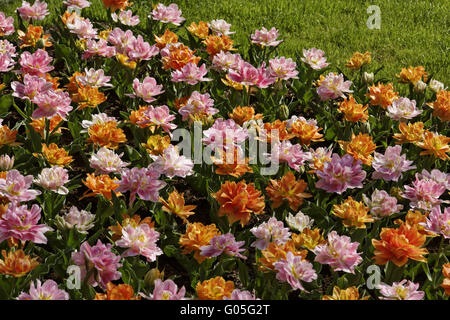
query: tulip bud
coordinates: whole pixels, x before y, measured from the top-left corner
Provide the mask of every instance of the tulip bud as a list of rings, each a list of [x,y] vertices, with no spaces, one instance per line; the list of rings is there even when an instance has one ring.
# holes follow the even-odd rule
[[[374,81],[374,73],[370,73],[364,72],[363,77],[363,79],[364,83],[369,84],[373,83]]]
[[[102,30],[104,31],[100,31],[99,34],[99,38],[106,40],[107,40],[108,37],[110,32],[112,31],[110,30]]]
[[[84,51],[85,49],[86,51],[86,42],[87,44],[86,40],[76,40],[75,42],[75,46],[79,49]]]
[[[289,117],[290,112],[289,111],[289,107],[286,105],[281,105],[279,111],[279,116],[280,120],[287,120]]]
[[[144,278],[144,282],[147,286],[151,288],[154,286],[154,282],[156,279],[160,279],[163,280],[164,278],[164,271],[161,271],[161,272],[156,268],[152,268],[154,269],[149,270],[145,276]]]
[[[404,199],[402,195],[403,194],[402,189],[401,189],[397,187],[392,187],[389,192],[391,196],[395,197],[398,201],[402,201]]]
[[[415,84],[414,89],[413,89],[416,94],[420,94],[424,92],[426,90],[427,84],[420,80]]]
[[[274,87],[276,90],[281,90],[283,88],[283,84],[282,81],[279,80],[275,82]]]
[[[436,93],[442,90],[444,90],[444,84],[434,79],[431,79],[429,83],[429,87],[432,91]]]
[[[45,39],[41,38],[37,41],[37,48],[44,49],[45,49],[45,41],[46,43]]]
[[[8,208],[10,202],[8,198],[6,197],[0,197],[0,218],[5,214]]]
[[[3,155],[1,156],[0,157],[0,170],[3,171],[7,171],[12,169],[14,165],[14,156],[11,157],[11,158],[7,155]]]

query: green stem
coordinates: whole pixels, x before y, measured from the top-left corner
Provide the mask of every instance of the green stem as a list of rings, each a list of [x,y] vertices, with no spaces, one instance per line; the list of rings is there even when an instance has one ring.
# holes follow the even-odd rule
[[[440,244],[438,250],[436,260],[433,269],[433,281],[432,285],[435,290],[438,286],[438,281],[441,275],[441,274],[438,269],[440,259],[443,252],[444,244],[444,238],[445,237],[441,236]]]
[[[444,238],[445,237],[441,236],[441,239],[438,251],[438,255],[433,269],[436,274],[437,268],[440,260],[440,256],[441,258],[444,242]]]
[[[30,120],[28,116],[24,113],[23,112],[14,102],[13,105],[16,110],[24,119],[28,121],[29,120]]]

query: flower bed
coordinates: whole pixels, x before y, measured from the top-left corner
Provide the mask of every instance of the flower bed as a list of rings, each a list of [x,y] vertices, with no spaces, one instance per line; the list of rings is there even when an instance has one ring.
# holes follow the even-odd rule
[[[450,95],[444,84],[432,78],[422,66],[401,68],[392,80],[377,78],[378,70],[371,69],[371,52],[353,54],[343,71],[336,69],[319,48],[304,49],[293,58],[279,57],[276,51],[283,41],[275,28],[257,30],[249,36],[250,50],[240,53],[234,44],[232,26],[222,19],[186,25],[179,6],[157,4],[147,17],[135,15],[134,7],[126,0],[103,0],[106,19],[100,21],[84,13],[92,2],[84,0],[67,0],[51,14],[44,0],[31,3],[24,1],[14,18],[0,13],[0,171],[0,299],[126,299],[198,299],[202,300],[303,299],[341,300],[378,299],[447,299],[450,294],[450,213],[448,206],[450,179],[447,171],[449,144]],[[57,23],[45,23],[56,14]]]

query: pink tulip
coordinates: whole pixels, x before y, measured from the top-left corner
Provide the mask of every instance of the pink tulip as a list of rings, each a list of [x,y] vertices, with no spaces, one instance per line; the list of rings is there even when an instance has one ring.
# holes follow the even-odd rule
[[[242,259],[246,259],[248,258],[239,253],[246,250],[240,247],[245,244],[245,241],[236,242],[234,235],[231,233],[226,233],[228,234],[220,235],[216,236],[210,240],[210,244],[205,246],[200,247],[200,255],[208,257],[216,257],[224,253],[230,256],[235,256]]]
[[[177,26],[178,26],[186,19],[182,17],[181,16],[182,12],[177,8],[179,7],[175,4],[171,4],[168,6],[162,5],[164,4],[159,3],[153,10],[149,18],[160,21],[164,23],[171,23]]]
[[[125,257],[141,255],[147,258],[147,262],[154,262],[159,255],[163,254],[162,250],[158,247],[156,243],[159,239],[159,233],[153,229],[146,223],[143,223],[135,227],[130,224],[122,229],[122,237],[117,241],[115,243],[116,246],[128,249],[122,253],[122,257]]]
[[[316,246],[313,251],[316,256],[315,261],[324,264],[328,264],[332,267],[334,271],[343,271],[349,273],[354,273],[354,268],[364,260],[357,251],[359,244],[358,242],[351,242],[351,238],[347,236],[339,236],[336,231],[332,231],[328,234],[327,243]]]
[[[239,69],[235,71],[236,70],[230,70],[228,75],[230,79],[243,85],[250,86],[256,86],[259,88],[266,88],[270,85],[274,83],[276,80],[265,67],[265,62],[258,68],[256,68],[246,61],[242,60],[239,64]]]
[[[62,91],[56,91],[51,89],[42,93],[41,93],[33,98],[32,102],[38,105],[38,107],[32,114],[32,119],[39,119],[43,117],[50,118],[55,117],[53,116],[58,115],[65,120],[68,114],[73,108],[70,104],[71,104],[71,100],[68,92]]]
[[[100,285],[104,290],[108,282],[120,279],[121,274],[117,269],[123,265],[119,264],[121,257],[116,255],[111,251],[112,245],[110,244],[103,244],[99,239],[96,245],[91,247],[87,241],[83,242],[80,248],[80,252],[73,252],[71,257],[75,264],[79,266],[81,271],[81,280],[84,281],[89,272],[90,276],[86,283],[94,287]]]
[[[145,298],[151,300],[184,300],[185,295],[186,291],[184,285],[179,291],[177,285],[172,280],[168,279],[164,281],[160,279],[156,279],[154,283],[154,287],[153,294],[148,297],[144,295]]]
[[[329,65],[326,61],[326,57],[324,57],[324,53],[325,54],[322,50],[314,48],[312,48],[307,50],[303,49],[303,58],[301,58],[302,61],[310,66],[312,69],[317,70],[323,69]]]
[[[264,27],[263,26],[261,30],[256,30],[254,34],[251,35],[252,43],[254,43],[263,47],[266,46],[271,46],[275,47],[276,46],[284,40],[276,40],[278,36],[278,30],[274,27],[273,27],[269,30],[268,30]]]
[[[298,79],[297,74],[298,76],[298,71],[296,71],[296,63],[290,58],[280,57],[282,58],[276,58],[269,60],[269,65],[270,67],[269,72],[271,76],[276,78],[279,79],[285,80],[292,79]]]
[[[142,199],[147,201],[158,202],[159,200],[159,190],[163,188],[167,184],[163,181],[159,180],[158,179],[161,173],[152,168],[139,168],[135,167],[131,169],[124,168],[121,173],[121,180],[118,182],[119,186],[116,190],[116,192],[125,192],[130,191],[130,196],[129,205],[131,207],[135,200],[137,194]]]
[[[15,81],[11,83],[11,87],[13,90],[13,96],[23,99],[28,100],[32,100],[34,97],[44,93],[52,89],[52,83],[51,83],[40,77],[28,74],[25,74],[23,81],[23,85],[20,81]]]
[[[40,191],[36,190],[29,189],[33,181],[33,175],[22,176],[18,170],[14,169],[7,172],[6,178],[0,178],[0,196],[8,198],[12,202],[23,202],[33,200],[42,193]]]
[[[402,177],[402,173],[412,169],[416,169],[416,166],[410,166],[414,162],[406,160],[406,155],[401,155],[402,150],[402,146],[396,145],[398,146],[390,147],[392,146],[387,147],[384,155],[377,152],[374,153],[374,159],[372,162],[372,167],[376,170],[372,175],[372,179],[382,179],[386,181],[398,181],[398,179]]]
[[[193,63],[188,63],[180,70],[176,70],[171,73],[173,83],[174,82],[186,82],[191,85],[197,84],[198,82],[211,81],[211,79],[203,77],[208,73],[205,63],[199,67]]]
[[[194,91],[184,106],[177,111],[182,115],[182,120],[185,121],[189,120],[190,115],[200,114],[204,114],[212,116],[220,111],[217,109],[212,107],[214,104],[214,100],[210,98],[210,96],[208,93],[202,94],[198,91]]]
[[[145,102],[150,103],[156,100],[154,97],[163,93],[165,91],[161,89],[164,87],[162,85],[158,85],[155,79],[149,76],[148,76],[144,78],[144,79],[141,84],[137,78],[133,80],[133,85],[134,93],[133,97],[138,97],[142,98]]]
[[[366,172],[362,170],[362,163],[360,160],[354,161],[354,158],[350,155],[346,154],[342,158],[337,154],[333,154],[332,160],[324,163],[323,170],[317,170],[316,173],[320,179],[316,184],[316,188],[322,189],[330,193],[336,193],[341,194],[349,188],[363,188],[363,183],[362,183],[366,176]]]
[[[425,294],[425,292],[417,290],[419,287],[419,283],[414,283],[405,279],[400,282],[395,282],[390,286],[382,282],[378,287],[382,296],[378,299],[385,300],[422,300]]]
[[[15,32],[14,25],[14,21],[13,17],[6,17],[4,13],[2,12],[0,12],[0,36],[7,36],[12,34]]]
[[[444,212],[442,214],[440,206],[435,206],[432,210],[426,219],[426,223],[421,224],[425,226],[425,230],[432,232],[436,234],[441,235],[446,239],[450,239],[450,207],[444,208]]]
[[[28,21],[31,19],[36,20],[42,20],[50,13],[47,9],[47,2],[43,1],[36,0],[33,5],[29,5],[31,4],[26,1],[22,1],[22,6],[17,9],[22,19],[24,19]]]
[[[258,227],[254,227],[249,231],[258,239],[250,245],[259,249],[260,250],[265,250],[269,244],[269,243],[273,242],[278,245],[282,245],[286,243],[290,238],[291,234],[288,228],[285,228],[283,222],[276,219],[276,218],[272,217],[266,222],[262,223]]]
[[[23,241],[30,241],[37,244],[47,244],[47,239],[44,234],[49,231],[53,231],[53,229],[44,224],[37,224],[41,217],[41,208],[34,203],[29,211],[26,205],[20,206],[17,202],[11,202],[8,206],[7,210],[0,219],[0,243],[5,240],[11,238]]]
[[[133,16],[133,14],[131,10],[127,10],[125,11],[121,11],[118,16],[115,12],[111,14],[111,16],[114,22],[120,21],[123,24],[129,26],[135,26],[139,24],[140,22],[139,16]]]
[[[147,124],[151,123],[157,127],[161,127],[164,131],[170,134],[170,131],[175,129],[178,126],[170,122],[175,119],[175,116],[170,114],[169,108],[165,105],[154,108],[154,107],[150,106],[144,114],[145,121],[138,121],[138,124]]]
[[[45,50],[39,49],[32,54],[27,51],[23,52],[20,57],[19,62],[22,68],[21,72],[25,74],[35,75],[42,77],[46,73],[52,71],[55,67],[48,65],[52,62],[53,58],[49,56]]]
[[[149,60],[155,56],[159,53],[159,48],[154,45],[151,46],[149,43],[144,41],[141,35],[138,35],[137,39],[133,37],[129,44],[127,45],[126,50],[126,54],[130,59],[134,61],[143,60]]]
[[[283,282],[288,282],[294,290],[299,289],[303,291],[305,290],[300,281],[311,282],[317,278],[317,274],[313,268],[313,265],[309,262],[305,260],[300,256],[296,256],[291,252],[287,252],[286,259],[282,259],[274,263],[274,267],[277,272],[276,278]]]
[[[344,77],[342,74],[338,75],[332,72],[330,72],[321,83],[319,87],[317,88],[317,92],[321,100],[324,101],[331,99],[333,100],[340,97],[345,99],[345,93],[349,93],[354,92],[350,88],[353,82],[349,81],[344,81]]]
[[[155,161],[149,166],[156,171],[167,176],[167,177],[172,178],[176,176],[184,178],[193,174],[194,174],[193,169],[194,165],[191,159],[179,154],[179,153],[176,147],[172,145],[168,145],[170,146],[164,150],[162,155],[157,156],[153,157]]]
[[[69,294],[65,291],[59,289],[57,283],[52,280],[46,280],[42,285],[40,279],[36,279],[36,286],[34,282],[31,282],[29,293],[22,292],[17,299],[20,300],[69,300]]]
[[[112,47],[107,45],[107,41],[103,39],[99,39],[98,41],[92,39],[88,39],[86,42],[86,48],[82,55],[82,59],[87,59],[93,56],[97,55],[105,57],[110,58],[116,54],[116,50],[115,47]]]

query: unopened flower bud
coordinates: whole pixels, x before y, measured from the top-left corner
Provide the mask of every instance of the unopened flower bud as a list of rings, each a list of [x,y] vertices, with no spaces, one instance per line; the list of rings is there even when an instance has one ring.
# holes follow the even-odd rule
[[[369,84],[373,83],[374,81],[374,73],[370,73],[364,72],[363,77],[363,79],[364,83]]]
[[[149,270],[145,276],[144,278],[144,282],[147,286],[151,288],[154,286],[154,282],[156,279],[160,279],[163,280],[164,278],[164,271],[161,271],[161,272],[156,268],[152,268],[154,269]]]
[[[75,41],[75,45],[78,49],[82,50],[86,50],[86,40],[77,40]]]
[[[397,187],[392,187],[389,192],[391,196],[395,197],[398,201],[400,201],[404,200],[403,196],[402,195],[403,193],[401,189]]]
[[[289,117],[290,112],[289,111],[289,107],[286,105],[281,105],[279,111],[279,116],[280,120],[287,120]]]
[[[10,157],[7,155],[4,155],[0,156],[0,170],[3,171],[7,171],[12,169],[14,165],[14,156]]]
[[[37,41],[36,45],[37,43],[37,48],[42,49],[46,48],[45,47],[45,43],[46,43],[45,39],[41,38]]]
[[[427,84],[420,80],[419,80],[414,87],[414,92],[418,94],[420,94],[424,92],[426,90]]]
[[[431,79],[429,83],[429,87],[432,91],[436,93],[442,90],[444,90],[444,85],[443,83],[438,81],[434,79]]]

